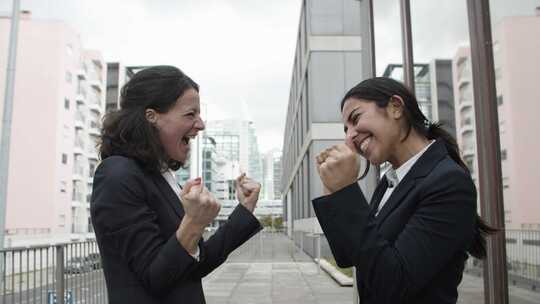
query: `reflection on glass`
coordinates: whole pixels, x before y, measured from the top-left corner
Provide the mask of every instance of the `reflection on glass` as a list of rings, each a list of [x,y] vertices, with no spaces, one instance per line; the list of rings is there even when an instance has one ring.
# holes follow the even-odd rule
[[[506,1],[490,0],[490,8],[493,42],[493,50],[497,97],[495,101],[498,105],[503,191],[505,210],[506,240],[508,276],[509,285],[518,287],[509,289],[511,303],[523,303],[525,295],[533,303],[540,303],[540,294],[536,292],[528,293],[532,289],[536,289],[540,282],[540,209],[533,181],[540,180],[540,157],[536,151],[540,146],[540,138],[538,134],[538,119],[537,115],[540,111],[538,83],[540,78],[540,62],[538,52],[540,48],[540,1],[536,0]]]
[[[473,88],[472,83],[470,53],[468,48],[469,36],[467,13],[467,1],[438,1],[416,0],[411,2],[412,33],[413,43],[415,86],[417,98],[422,111],[429,120],[441,123],[444,129],[455,137],[460,147],[462,159],[470,170],[473,181],[477,182],[476,139],[474,128]],[[484,303],[484,284],[482,276],[482,262],[469,257],[466,264],[466,269],[458,289],[458,303]],[[397,65],[393,74],[387,75],[401,80],[403,73],[401,65]]]

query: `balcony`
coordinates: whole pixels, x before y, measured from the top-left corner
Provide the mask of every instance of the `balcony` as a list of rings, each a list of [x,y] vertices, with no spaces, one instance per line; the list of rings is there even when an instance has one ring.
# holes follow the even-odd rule
[[[76,135],[74,143],[74,154],[84,154],[85,146],[83,138],[78,135]]]
[[[85,101],[87,97],[87,91],[83,84],[79,83],[77,88],[76,95],[76,100],[79,101]]]
[[[464,146],[462,150],[463,157],[472,157],[476,155],[475,150],[472,146]]]
[[[464,132],[468,130],[472,130],[474,128],[473,124],[473,120],[472,117],[466,117],[461,119],[460,126],[463,131]]]
[[[86,69],[82,68],[77,70],[76,74],[79,79],[86,79],[87,77],[87,73]]]
[[[88,105],[89,109],[90,110],[95,112],[99,114],[100,113],[102,112],[102,108],[101,103],[97,100],[91,98]]]
[[[73,180],[80,181],[84,180],[83,179],[84,173],[84,168],[80,165],[75,165],[73,169]]]
[[[90,85],[92,88],[101,92],[102,90],[102,82],[100,80],[96,79],[93,79],[89,81]]]
[[[74,191],[72,195],[72,201],[75,202],[80,203],[84,203],[85,201],[85,197],[82,191],[83,190],[74,190]]]
[[[86,117],[81,110],[77,109],[75,113],[75,123],[76,127],[81,128],[83,128],[85,123],[86,123]]]

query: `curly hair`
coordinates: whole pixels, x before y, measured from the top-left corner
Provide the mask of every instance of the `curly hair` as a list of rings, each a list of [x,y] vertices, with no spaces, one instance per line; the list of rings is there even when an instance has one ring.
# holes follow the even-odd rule
[[[135,159],[148,173],[159,173],[169,168],[175,170],[179,169],[182,164],[167,155],[160,141],[157,128],[146,119],[145,114],[146,109],[153,109],[159,113],[167,113],[183,93],[189,89],[194,89],[198,92],[200,87],[178,68],[171,66],[153,66],[140,71],[133,76],[121,89],[120,109],[106,114],[103,120],[100,139],[98,145],[100,158],[104,159],[110,156],[119,155]]]

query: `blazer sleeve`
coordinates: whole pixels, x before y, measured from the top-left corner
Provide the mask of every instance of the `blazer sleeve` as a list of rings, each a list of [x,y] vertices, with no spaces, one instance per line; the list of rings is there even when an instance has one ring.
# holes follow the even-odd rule
[[[247,241],[254,235],[262,229],[261,224],[255,216],[241,204],[238,204],[227,220],[207,241],[199,243],[201,248],[201,257],[200,261],[197,265],[196,275],[201,278],[208,274],[223,263],[231,252]]]
[[[127,262],[129,268],[148,291],[156,296],[161,296],[165,294],[180,280],[193,272],[196,267],[195,261],[177,240],[174,234],[168,238],[164,238],[156,221],[157,217],[155,213],[147,204],[146,180],[142,171],[133,160],[121,157],[110,157],[102,162],[95,173],[91,207],[92,220],[97,234],[105,246],[112,246],[117,253]]]
[[[455,170],[444,174],[424,179],[425,185],[416,185],[425,189],[420,196],[417,207],[407,224],[394,242],[387,241],[378,231],[377,225],[368,205],[357,183],[352,184],[328,196],[313,200],[315,212],[326,235],[339,267],[356,266],[366,287],[370,289],[379,303],[399,303],[413,296],[427,285],[430,281],[458,252],[466,249],[472,241],[475,229],[476,195],[472,182],[465,172]]]

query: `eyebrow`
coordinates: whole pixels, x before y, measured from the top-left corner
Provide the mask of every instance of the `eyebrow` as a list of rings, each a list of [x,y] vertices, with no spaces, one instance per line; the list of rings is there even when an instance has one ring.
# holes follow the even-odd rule
[[[356,107],[348,116],[348,117],[346,121],[351,121],[353,114],[357,113],[355,112],[361,107]],[[344,132],[346,133],[348,130],[348,128],[345,124],[344,126]]]
[[[200,112],[200,107],[195,105],[190,105],[188,106],[182,111],[187,112],[191,111]]]
[[[359,108],[358,106],[357,108],[356,108],[352,111],[351,112],[348,117],[347,120],[348,121],[350,121],[353,115]]]

